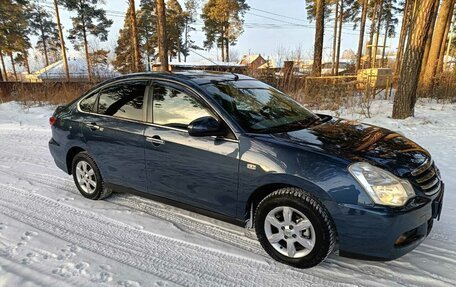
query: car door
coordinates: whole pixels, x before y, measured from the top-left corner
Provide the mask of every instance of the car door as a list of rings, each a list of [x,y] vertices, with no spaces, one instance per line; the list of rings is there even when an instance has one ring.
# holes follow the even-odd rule
[[[82,131],[87,144],[89,154],[94,158],[101,171],[104,181],[111,185],[121,186],[141,191],[146,191],[146,179],[144,149],[144,136],[147,99],[145,95],[148,88],[148,81],[140,80],[131,80],[114,84],[104,88],[95,96],[95,100],[89,98],[82,100],[79,106],[83,112],[90,107],[90,102],[94,101],[92,110],[84,116]],[[86,100],[89,104],[86,108]]]
[[[236,209],[238,182],[239,148],[238,141],[227,137],[193,137],[188,134],[187,127],[191,121],[204,116],[212,116],[221,121],[210,107],[200,97],[181,86],[161,81],[155,81],[151,88],[151,117],[152,124],[146,128],[145,133],[146,145],[145,152],[148,186],[148,192],[198,207],[230,216],[235,216]]]

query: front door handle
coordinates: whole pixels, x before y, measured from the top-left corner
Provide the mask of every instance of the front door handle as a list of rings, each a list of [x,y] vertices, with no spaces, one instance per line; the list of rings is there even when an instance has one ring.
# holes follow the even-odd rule
[[[100,129],[100,125],[99,127],[95,122],[90,122],[92,123],[88,123],[86,124],[88,128],[92,130],[93,131]]]
[[[165,140],[164,142],[158,135],[157,135],[150,137],[146,137],[146,141],[150,142],[151,143],[155,146],[159,146],[165,144]]]

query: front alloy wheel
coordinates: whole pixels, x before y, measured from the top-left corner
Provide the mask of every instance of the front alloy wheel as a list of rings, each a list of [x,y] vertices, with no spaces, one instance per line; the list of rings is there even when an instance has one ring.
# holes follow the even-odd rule
[[[280,206],[271,210],[265,218],[264,229],[267,238],[269,242],[274,248],[278,252],[286,256],[293,258],[302,258],[309,254],[313,249],[315,245],[315,233],[313,225],[307,217],[301,212],[294,208],[287,206]]]
[[[336,232],[334,224],[329,213],[323,204],[314,196],[298,188],[288,187],[276,191],[265,197],[257,206],[254,217],[255,229],[258,239],[265,250],[270,256],[280,262],[299,268],[309,268],[319,264],[331,253],[335,245],[336,239]]]

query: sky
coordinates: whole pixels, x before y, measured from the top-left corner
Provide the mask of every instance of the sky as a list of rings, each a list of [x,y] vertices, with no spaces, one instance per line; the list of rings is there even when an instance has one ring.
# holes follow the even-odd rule
[[[279,54],[286,54],[290,55],[300,50],[302,59],[312,59],[315,27],[315,23],[307,20],[305,5],[305,0],[247,0],[247,4],[251,7],[245,16],[244,32],[239,38],[236,46],[229,47],[240,56],[247,54],[260,54],[267,58],[277,59]],[[107,10],[107,17],[115,21],[109,31],[108,41],[100,42],[93,37],[90,41],[91,45],[97,48],[103,48],[113,51],[116,45],[117,38],[124,21],[124,15],[128,7],[128,0],[105,0],[105,4],[99,6]],[[346,24],[342,31],[343,35],[341,50],[351,49],[356,52],[358,42],[359,30],[353,30],[351,24]],[[330,61],[331,56],[333,33],[333,22],[328,21],[325,33],[324,52],[324,61]],[[205,36],[202,30],[203,23],[199,16],[194,28],[198,29],[190,35],[196,44],[202,46]],[[60,6],[60,14],[65,36],[68,36],[68,30],[72,27],[71,19],[72,13]],[[203,56],[214,60],[218,60],[217,49],[200,52]],[[53,11],[53,0],[39,0],[46,9]],[[388,39],[388,43],[394,51],[397,46],[397,36],[396,39]],[[203,60],[199,55],[193,54],[187,60],[192,61],[198,61]],[[67,39],[67,46],[70,50],[70,55],[77,54]],[[401,27],[396,27],[397,35]],[[201,7],[206,1],[202,0]],[[31,38],[34,43],[36,38]],[[41,67],[40,63],[34,64]],[[135,4],[139,6],[139,0]],[[380,41],[384,41],[381,35]],[[179,0],[182,5],[184,1]]]

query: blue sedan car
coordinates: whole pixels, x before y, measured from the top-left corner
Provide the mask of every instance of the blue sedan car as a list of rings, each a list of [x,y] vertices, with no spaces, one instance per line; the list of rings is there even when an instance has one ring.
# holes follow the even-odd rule
[[[53,135],[48,145],[58,167],[73,176],[76,186],[84,197],[95,200],[107,197],[114,191],[133,193],[202,213],[243,226],[254,228],[259,241],[267,253],[276,260],[300,268],[307,268],[320,264],[337,247],[341,256],[374,260],[392,260],[405,254],[421,243],[431,230],[434,220],[440,217],[444,188],[439,172],[428,152],[407,138],[390,130],[313,113],[280,91],[258,80],[238,74],[193,71],[177,73],[147,73],[127,75],[101,83],[70,104],[59,107],[50,119]]]

